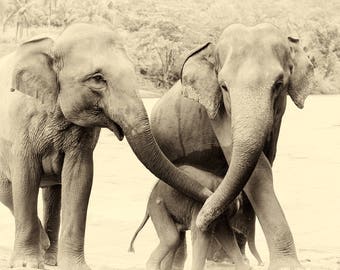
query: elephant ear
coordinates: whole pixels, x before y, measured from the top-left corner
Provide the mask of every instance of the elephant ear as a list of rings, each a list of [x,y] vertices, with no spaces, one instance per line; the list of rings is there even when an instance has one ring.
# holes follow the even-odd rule
[[[289,44],[290,48],[290,53],[292,61],[291,74],[288,88],[288,92],[291,98],[298,108],[302,109],[304,106],[304,102],[307,97],[310,93],[312,89],[312,84],[314,72],[313,71],[313,65],[299,44],[299,39],[290,37],[288,37]]]
[[[183,95],[199,103],[204,106],[210,119],[214,119],[215,118],[222,100],[222,94],[220,90],[215,69],[215,50],[213,45],[209,42],[191,52],[184,62],[181,72],[182,94]]]
[[[58,88],[57,75],[53,68],[53,58],[50,53],[54,42],[49,38],[42,38],[40,39],[32,40],[22,44],[18,49],[16,55],[16,65],[15,65],[12,77],[12,91],[17,90],[25,94],[35,98],[45,105],[48,111],[54,111],[58,93]]]

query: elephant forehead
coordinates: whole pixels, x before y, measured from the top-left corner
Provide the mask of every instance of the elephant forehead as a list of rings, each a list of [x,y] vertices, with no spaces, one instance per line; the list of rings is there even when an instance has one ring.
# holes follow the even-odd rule
[[[112,39],[105,37],[102,38],[100,35],[94,35],[92,36],[83,36],[78,38],[76,37],[69,38],[66,40],[58,40],[55,44],[54,49],[55,55],[61,57],[65,57],[71,55],[83,54],[92,55],[94,54],[103,55],[110,50],[115,47]]]
[[[113,47],[118,48],[123,48],[123,44],[118,34],[105,25],[104,26],[85,24],[75,24],[65,29],[57,39],[56,38],[54,49],[55,53],[59,56],[67,55],[70,52],[78,51],[85,52],[90,54],[96,51],[104,51]]]
[[[287,42],[280,30],[271,24],[262,24],[250,27],[239,24],[233,25],[226,28],[222,35],[218,43],[218,51],[223,62],[228,55],[229,59],[243,60],[247,57],[257,58],[259,60],[266,60],[270,56],[274,56],[287,50]]]
[[[117,32],[112,29],[107,25],[101,25],[81,23],[80,23],[69,26],[65,29],[61,34],[58,39],[59,40],[63,43],[67,43],[67,41],[77,40],[77,41],[81,40],[90,39],[98,39],[98,38],[102,40],[108,39],[113,41],[117,41],[121,42],[121,40],[118,35]]]
[[[267,23],[262,23],[264,24],[260,24],[253,26],[248,26],[240,24],[233,24],[227,27],[223,32],[220,38],[221,39],[227,38],[230,37],[234,39],[236,38],[241,41],[252,41],[260,40],[267,37],[281,37],[282,35],[281,31],[275,26],[271,24]]]

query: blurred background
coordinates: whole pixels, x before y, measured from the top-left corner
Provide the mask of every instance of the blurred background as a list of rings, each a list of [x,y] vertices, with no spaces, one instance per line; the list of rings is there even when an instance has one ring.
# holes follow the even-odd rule
[[[186,53],[199,45],[208,41],[215,41],[228,24],[241,22],[245,24],[252,25],[262,22],[269,22],[275,24],[288,35],[299,37],[304,48],[308,53],[316,68],[316,78],[319,84],[314,90],[315,94],[340,93],[340,0],[334,0],[323,1],[317,0],[288,0],[282,1],[254,0],[189,0],[185,1],[177,0],[146,0],[142,1],[126,0],[0,0],[0,56],[12,50],[20,42],[32,36],[43,33],[58,33],[66,26],[76,21],[89,22],[106,22],[116,27],[125,38],[128,51],[135,63],[143,88],[160,94],[166,92],[179,77],[180,66]]]

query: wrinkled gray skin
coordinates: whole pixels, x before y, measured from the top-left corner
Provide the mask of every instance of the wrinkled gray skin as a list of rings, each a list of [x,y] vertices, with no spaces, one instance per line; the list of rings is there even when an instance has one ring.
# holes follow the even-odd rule
[[[208,43],[192,52],[183,64],[181,80],[160,99],[153,109],[151,120],[152,131],[160,147],[170,160],[178,164],[185,164],[197,167],[225,177],[216,191],[204,204],[197,218],[198,227],[205,230],[212,221],[221,214],[240,192],[244,190],[253,207],[265,234],[270,254],[270,269],[300,268],[296,253],[294,241],[287,222],[273,189],[272,166],[276,152],[276,148],[282,117],[285,112],[287,93],[300,109],[312,86],[313,66],[301,48],[297,39],[285,37],[276,27],[269,24],[262,24],[252,27],[237,24],[226,27],[216,45]]]
[[[203,204],[189,198],[162,182],[157,182],[150,195],[145,216],[141,224],[135,233],[131,241],[129,251],[134,253],[133,243],[150,216],[160,241],[158,246],[152,253],[147,263],[147,270],[153,270],[160,269],[164,270],[183,269],[186,257],[185,243],[185,232],[190,229],[192,236],[192,269],[197,270],[204,269],[210,243],[214,239],[218,242],[223,249],[235,263],[236,269],[250,269],[250,266],[246,264],[237,243],[232,229],[229,224],[229,217],[233,216],[235,211],[237,211],[237,202],[231,204],[226,213],[214,222],[214,228],[204,232],[198,229],[196,225],[196,217]],[[211,190],[215,190],[221,182],[222,178],[208,172],[188,166],[178,167],[187,173],[199,179],[200,183]]]
[[[112,30],[105,26],[98,26],[83,24],[76,24],[68,28],[55,40],[48,38],[38,39],[22,44],[15,52],[0,59],[0,121],[1,125],[0,138],[0,201],[11,210],[15,218],[15,243],[10,263],[11,267],[21,267],[44,268],[44,254],[49,245],[49,240],[37,216],[37,199],[40,186],[45,187],[44,192],[45,207],[44,225],[52,244],[46,255],[46,261],[51,264],[56,264],[56,246],[59,224],[59,211],[62,207],[62,219],[58,259],[59,269],[89,269],[84,259],[84,239],[87,209],[93,178],[93,151],[98,139],[101,126],[109,128],[121,141],[125,135],[132,149],[141,162],[158,177],[177,189],[198,200],[205,200],[212,192],[176,168],[161,152],[152,135],[144,106],[137,93],[137,85],[133,66],[124,49],[123,44]]]
[[[251,205],[249,200],[243,191],[237,198],[239,203],[239,208],[235,214],[230,219],[230,224],[234,232],[237,242],[245,261],[249,263],[249,259],[246,257],[245,250],[246,245],[248,242],[248,246],[251,252],[256,259],[259,266],[263,266],[264,264],[257,250],[255,243],[255,234],[256,216],[254,211]],[[230,261],[230,257],[216,241],[211,241],[208,253],[207,259],[217,262]]]

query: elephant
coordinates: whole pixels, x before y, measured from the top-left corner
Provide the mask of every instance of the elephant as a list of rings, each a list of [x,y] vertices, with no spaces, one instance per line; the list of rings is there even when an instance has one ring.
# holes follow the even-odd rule
[[[205,231],[211,222],[223,212],[242,190],[246,193],[263,229],[269,249],[270,257],[269,269],[300,269],[301,265],[298,260],[294,241],[286,218],[275,194],[273,186],[272,164],[275,158],[281,122],[286,106],[288,94],[299,109],[304,107],[304,103],[314,84],[313,76],[314,70],[312,63],[301,47],[299,38],[286,36],[274,24],[262,23],[254,26],[248,26],[240,24],[232,24],[224,30],[216,44],[209,42],[192,51],[182,65],[180,80],[156,103],[151,114],[151,128],[158,144],[168,158],[177,165],[185,164],[212,172],[225,178],[214,193],[206,200],[197,217],[197,226]]]
[[[190,229],[192,237],[192,248],[193,252],[192,261],[192,270],[198,270],[203,269],[206,261],[211,240],[215,239],[223,248],[227,254],[229,254],[237,269],[250,269],[250,265],[246,264],[239,248],[233,231],[230,225],[230,218],[237,212],[238,198],[234,203],[230,205],[225,214],[215,221],[213,228],[205,232],[198,229],[196,225],[196,217],[203,204],[188,197],[159,180],[154,187],[149,197],[145,217],[135,233],[130,243],[129,251],[134,252],[133,244],[138,234],[150,217],[156,230],[160,243],[152,253],[147,263],[147,270],[156,269],[168,270],[175,269],[183,269],[184,263],[186,258],[184,250],[185,232]],[[183,165],[178,167],[198,179],[202,185],[206,186],[211,190],[215,190],[223,179],[209,172],[188,166]]]
[[[256,217],[254,210],[251,205],[249,200],[244,192],[240,192],[242,193],[237,197],[239,205],[239,207],[235,214],[231,217],[230,221],[230,225],[234,232],[237,242],[245,261],[249,263],[249,259],[247,257],[245,253],[245,249],[247,242],[250,251],[256,259],[258,266],[263,266],[264,264],[258,251],[256,247],[255,241],[255,237]],[[207,259],[211,261],[219,262],[224,261],[231,261],[228,255],[219,244],[215,241],[211,241],[210,246],[208,250],[208,254]]]
[[[55,261],[56,247],[61,208],[61,228],[58,252],[58,261],[59,269],[89,269],[84,257],[84,240],[87,210],[93,177],[93,151],[98,140],[101,128],[108,128],[120,141],[125,137],[136,156],[153,174],[190,197],[203,201],[213,193],[181,171],[168,160],[160,149],[151,132],[149,120],[144,106],[137,90],[137,81],[133,65],[124,48],[123,42],[114,29],[106,25],[96,25],[80,23],[69,26],[56,39],[46,38],[33,39],[19,46],[16,51],[0,59],[0,122],[2,127],[0,133],[0,201],[12,211],[15,219],[15,241],[10,263],[10,267],[21,267],[44,268],[44,253],[47,249],[48,261]],[[47,235],[38,217],[37,210],[37,200],[39,187],[43,187],[45,205],[44,224]],[[49,238],[53,239],[51,249],[48,250],[49,242]]]

